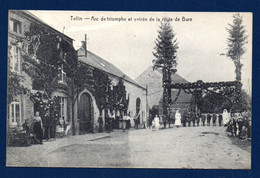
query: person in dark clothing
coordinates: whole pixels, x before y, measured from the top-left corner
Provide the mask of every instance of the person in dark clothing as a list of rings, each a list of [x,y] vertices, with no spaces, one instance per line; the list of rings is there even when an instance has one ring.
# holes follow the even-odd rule
[[[163,118],[164,129],[166,129],[166,117],[165,116],[161,117]]]
[[[196,114],[194,112],[192,115],[192,119],[193,127],[195,127],[196,118]]]
[[[22,125],[23,129],[23,130],[25,133],[23,136],[24,141],[26,146],[30,146],[32,143],[31,131],[29,125],[28,119],[26,119],[24,124]]]
[[[233,137],[233,120],[232,119],[228,121],[230,122],[227,123],[227,127],[226,132],[230,133]]]
[[[251,126],[252,128],[251,123],[251,118],[248,118],[248,122],[247,131],[248,139],[251,139],[251,130],[252,132],[251,128],[252,130]]]
[[[237,122],[235,118],[233,118],[233,123],[232,121],[233,125],[233,134],[232,135],[236,136],[237,134]]]
[[[204,115],[202,115],[202,121],[204,127],[205,125],[206,116]]]
[[[153,119],[152,114],[150,114],[148,122],[149,122],[149,129],[151,129]]]
[[[102,133],[104,131],[102,130],[103,124],[103,120],[102,116],[99,116],[98,119],[99,129],[99,133]]]
[[[185,111],[182,118],[183,127],[186,127],[187,115],[187,113]]]
[[[197,121],[197,128],[199,126],[201,118],[201,116],[200,114],[197,118],[196,123]]]
[[[219,126],[221,126],[223,118],[221,114],[219,114],[218,118]]]
[[[107,114],[105,117],[105,128],[106,132],[109,132],[109,128],[110,118]]]
[[[138,121],[139,116],[140,115],[136,113],[135,117],[134,115],[134,119],[135,127],[134,125],[135,129],[138,129],[138,126],[139,122],[138,124],[139,119]]]
[[[210,114],[207,114],[207,126],[210,126],[211,116]]]
[[[187,114],[188,127],[190,127],[192,118],[190,113]]]
[[[111,133],[113,130],[114,118],[115,117],[110,117],[109,122],[109,129]]]
[[[28,120],[26,119],[24,124],[22,125],[23,129],[24,130],[26,134],[30,134],[30,129]]]
[[[214,112],[213,117],[213,126],[217,126],[216,125],[217,116]]]
[[[241,116],[237,119],[238,127],[239,134],[238,132],[239,139],[241,136],[243,124],[243,120]]]
[[[40,115],[39,117],[39,113],[37,110],[36,112],[33,123],[33,131],[36,137],[37,142],[40,144],[42,144],[43,135],[42,122]]]

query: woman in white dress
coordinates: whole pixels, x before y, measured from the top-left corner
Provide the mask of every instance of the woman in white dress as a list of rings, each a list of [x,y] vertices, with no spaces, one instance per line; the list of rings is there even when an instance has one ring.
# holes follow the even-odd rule
[[[175,124],[178,128],[181,124],[181,115],[179,111],[180,110],[177,110],[175,116]]]
[[[224,109],[223,112],[223,124],[225,125],[229,122],[230,118],[230,113],[228,113],[227,109]]]
[[[160,124],[159,118],[157,114],[156,117],[154,119],[155,129],[158,130],[159,130]]]

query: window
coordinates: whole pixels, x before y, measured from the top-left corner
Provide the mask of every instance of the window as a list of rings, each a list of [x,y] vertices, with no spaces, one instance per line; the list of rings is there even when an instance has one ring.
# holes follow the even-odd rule
[[[10,25],[9,23],[10,27],[10,31],[11,30],[17,33],[22,34],[22,27],[21,22],[18,21],[14,19],[10,19]]]
[[[10,125],[13,126],[17,126],[17,124],[20,120],[21,122],[21,105],[19,100],[17,99],[14,100],[16,101],[11,102],[9,106],[9,113]]]
[[[64,83],[65,83],[65,81],[66,73],[65,73],[63,68],[63,64],[61,64],[61,66],[59,68],[58,81]]]
[[[60,97],[60,116],[64,121],[68,121],[67,118],[67,98],[65,97]]]
[[[12,72],[20,72],[20,67],[21,53],[21,49],[16,46],[12,46],[11,51],[11,56],[10,67]]]

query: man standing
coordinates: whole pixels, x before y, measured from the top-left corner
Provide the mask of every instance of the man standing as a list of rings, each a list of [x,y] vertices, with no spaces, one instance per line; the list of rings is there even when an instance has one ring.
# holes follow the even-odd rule
[[[161,117],[163,118],[164,129],[166,129],[166,116]]]
[[[189,111],[187,115],[188,126],[190,127],[192,118],[190,117],[192,117]]]
[[[136,115],[134,117],[135,129],[138,129],[138,127],[139,121],[138,123],[139,119],[139,113],[137,114],[136,112]]]
[[[109,123],[110,127],[110,131],[112,132],[113,131],[114,123],[114,118],[113,114],[110,118],[110,125]]]
[[[223,118],[221,114],[219,114],[218,118],[219,126],[221,126]]]
[[[197,127],[198,127],[201,119],[201,115],[200,114],[197,118]]]
[[[233,117],[233,134],[232,135],[236,136],[237,134],[237,119],[235,115]]]
[[[196,114],[194,113],[192,113],[192,117],[193,127],[195,127],[196,118]]]
[[[109,131],[109,127],[110,119],[108,114],[106,114],[105,117],[105,129],[108,133]]]
[[[99,133],[102,133],[103,119],[100,115],[98,118],[99,128]]]
[[[202,117],[202,121],[204,127],[205,125],[205,123],[206,117],[203,113]]]
[[[207,126],[210,126],[211,116],[208,112],[207,117]]]
[[[238,125],[238,129],[239,133],[238,132],[239,138],[241,137],[242,129],[242,128],[244,124],[243,123],[243,119],[240,113],[239,114],[237,120]]]
[[[213,126],[217,126],[216,125],[217,116],[214,112],[213,117]]]
[[[186,111],[185,111],[182,118],[183,126],[184,127],[186,127],[186,123],[187,115]]]

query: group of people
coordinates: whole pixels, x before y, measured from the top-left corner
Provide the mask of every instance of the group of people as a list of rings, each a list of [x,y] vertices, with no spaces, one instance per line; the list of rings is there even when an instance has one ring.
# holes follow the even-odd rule
[[[102,116],[99,116],[98,118],[99,130],[98,128],[100,134],[101,133],[103,132],[103,124],[104,124],[105,131],[108,132],[112,132],[116,121],[120,120],[119,119],[118,117],[113,117],[115,116],[109,117],[111,116],[107,115],[105,117],[105,123],[103,123],[103,120]]]
[[[117,129],[121,128],[123,130],[129,129],[131,127],[130,118],[130,117],[126,115],[124,116],[115,116],[113,113],[110,117],[107,113],[105,116],[104,123],[103,122],[103,118],[102,116],[98,117],[98,132],[101,133],[103,132],[103,126],[105,130],[108,133],[113,131],[113,129]],[[138,127],[136,120],[135,121],[135,128],[139,128]]]
[[[208,125],[206,126],[210,126],[212,122],[213,127],[214,126],[217,126],[217,122],[219,126],[222,126],[223,120],[223,118],[222,114],[211,114],[209,113],[205,114],[201,114],[197,116],[196,115],[195,113],[186,112],[182,115],[178,109],[173,120],[176,127],[180,127],[182,123],[184,128],[185,127],[187,126],[190,127],[192,123],[193,127],[198,126],[202,123],[203,126]],[[160,121],[160,118],[157,114],[154,118],[154,119],[150,116],[148,119],[148,125],[150,129],[151,125],[153,129],[154,128],[159,125]],[[164,127],[166,126],[166,119],[163,119]]]
[[[30,119],[25,119],[25,122],[20,126],[18,125],[10,137],[10,142],[9,144],[13,146],[29,146],[32,144],[42,144],[43,136],[43,125],[42,120],[40,116],[38,111],[36,111],[35,114],[35,116]]]
[[[71,127],[64,119],[65,118],[60,118],[60,119],[56,121],[53,127],[49,127],[43,123],[42,119],[40,115],[39,111],[36,111],[34,116],[30,118],[25,119],[25,121],[22,125],[18,125],[15,129],[14,132],[12,132],[10,140],[10,145],[17,146],[29,146],[32,144],[43,144],[43,139],[48,139],[53,138],[62,137],[67,135]]]
[[[217,126],[217,122],[219,126],[222,126],[223,117],[222,114],[217,114],[215,113],[211,114],[209,113],[205,114],[201,114],[197,116],[196,115],[195,113],[192,114],[184,112],[182,119],[183,127],[186,127],[187,123],[190,128],[191,124],[192,123],[195,128],[196,124],[199,127],[201,122],[203,127],[204,126],[207,124],[207,126],[210,126],[211,124],[211,120],[213,126]],[[177,113],[176,114],[177,116]],[[175,117],[176,119],[176,116]]]
[[[226,130],[231,136],[235,136],[239,138],[240,139],[251,139],[251,121],[250,117],[246,116],[241,115],[243,114],[237,113],[233,113],[228,123],[227,124],[227,130]]]

